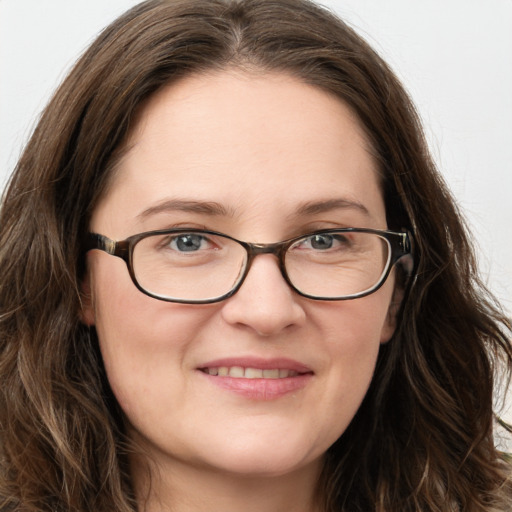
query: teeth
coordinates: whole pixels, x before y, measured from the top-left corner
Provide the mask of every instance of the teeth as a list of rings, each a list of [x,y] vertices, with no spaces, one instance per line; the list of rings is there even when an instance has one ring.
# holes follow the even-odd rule
[[[229,368],[225,367],[219,367],[217,370],[217,374],[220,376],[228,376],[229,372]]]
[[[279,379],[291,377],[295,377],[299,375],[297,371],[285,369],[269,369],[247,368],[236,366],[232,367],[217,367],[207,368],[203,370],[206,373],[213,376],[228,376],[234,378],[239,378],[256,379],[260,378],[273,379]]]
[[[236,367],[233,367],[229,368],[229,373],[228,373],[230,377],[239,378],[245,377],[244,376],[244,368],[235,366]]]

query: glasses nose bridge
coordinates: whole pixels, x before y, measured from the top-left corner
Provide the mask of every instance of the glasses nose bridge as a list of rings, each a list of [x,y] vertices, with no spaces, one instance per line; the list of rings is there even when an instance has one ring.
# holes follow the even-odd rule
[[[276,256],[280,263],[282,263],[284,254],[288,245],[288,242],[284,241],[283,242],[267,243],[247,243],[245,244],[248,255],[248,259],[250,263],[257,256],[263,254],[272,254]]]
[[[278,266],[285,280],[288,281],[284,263],[284,255],[289,244],[286,240],[282,242],[268,243],[244,243],[244,245],[248,255],[246,265],[244,280],[249,272],[255,257],[265,254],[270,254],[275,256],[278,261]]]

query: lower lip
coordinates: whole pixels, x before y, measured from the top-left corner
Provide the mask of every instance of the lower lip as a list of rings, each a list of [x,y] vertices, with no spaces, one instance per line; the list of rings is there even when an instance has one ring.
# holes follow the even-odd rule
[[[263,401],[276,399],[291,393],[297,392],[305,387],[313,375],[309,373],[291,377],[276,379],[270,379],[258,378],[254,379],[213,376],[203,372],[199,371],[211,383],[221,388],[243,396],[250,399]]]

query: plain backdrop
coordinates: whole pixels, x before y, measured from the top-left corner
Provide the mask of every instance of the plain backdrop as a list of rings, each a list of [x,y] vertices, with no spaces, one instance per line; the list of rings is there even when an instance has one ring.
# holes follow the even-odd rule
[[[512,312],[512,0],[430,0],[423,2],[404,0],[323,0],[323,4],[334,10],[353,26],[389,62],[409,91],[419,110],[433,155],[465,214],[478,242],[481,269],[485,278],[508,312]],[[7,179],[41,111],[52,92],[81,52],[102,28],[119,14],[138,2],[131,0],[0,0],[0,188]]]

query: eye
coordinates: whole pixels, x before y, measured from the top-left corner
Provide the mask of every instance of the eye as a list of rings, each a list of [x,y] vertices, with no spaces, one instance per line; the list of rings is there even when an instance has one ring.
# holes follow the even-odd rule
[[[344,244],[348,242],[347,238],[340,234],[324,234],[318,233],[309,236],[303,240],[300,244],[300,246],[306,249],[313,249],[319,251],[323,251],[328,250],[333,248],[337,248]]]
[[[175,236],[171,237],[168,242],[168,246],[173,250],[180,252],[196,252],[201,250],[208,249],[211,245],[208,239],[203,235],[195,233],[185,233]]]

